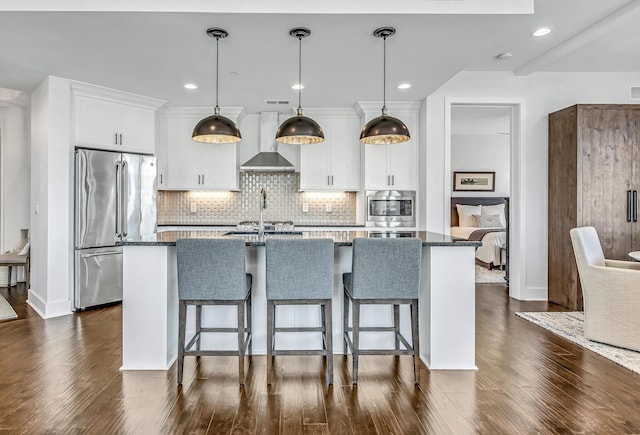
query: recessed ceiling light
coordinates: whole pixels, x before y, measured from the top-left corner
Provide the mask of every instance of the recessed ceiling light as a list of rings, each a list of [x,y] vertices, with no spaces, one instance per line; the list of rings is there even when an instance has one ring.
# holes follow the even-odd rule
[[[410,83],[402,83],[398,85],[397,88],[402,90],[407,89],[408,89],[412,86],[411,85]]]
[[[191,90],[197,89],[199,87],[196,84],[192,83],[186,83],[185,85],[184,83],[184,88]]]
[[[553,30],[553,28],[549,27],[542,27],[538,29],[531,33],[531,35],[535,37],[539,37],[544,36],[550,34]]]
[[[513,55],[509,52],[504,52],[506,53],[501,53],[495,56],[496,59],[501,60],[506,60],[511,59]]]
[[[304,85],[300,84],[295,84],[291,86],[292,89],[297,90],[304,89]]]
[[[231,77],[239,77],[240,74],[239,73],[235,71],[232,71],[227,74]]]

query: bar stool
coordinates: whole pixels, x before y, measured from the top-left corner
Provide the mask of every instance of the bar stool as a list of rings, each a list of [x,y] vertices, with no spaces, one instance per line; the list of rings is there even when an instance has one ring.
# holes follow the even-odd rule
[[[178,358],[177,382],[182,385],[184,356],[239,355],[239,383],[244,386],[244,357],[248,354],[251,360],[251,294],[252,276],[245,271],[245,242],[239,239],[178,239],[176,243],[177,253],[179,312]],[[203,305],[237,305],[237,327],[217,328],[208,327],[203,328],[201,324]],[[200,350],[201,333],[231,333],[237,333],[238,351],[223,350]],[[186,313],[188,304],[195,306],[195,334],[185,346],[186,336]]]
[[[344,354],[351,350],[353,360],[352,383],[357,385],[358,377],[358,361],[360,355],[413,355],[415,384],[419,384],[419,343],[418,320],[418,304],[422,242],[419,238],[381,239],[357,238],[353,240],[352,263],[352,273],[343,273],[344,297],[343,326],[345,346]],[[394,326],[360,327],[360,306],[366,304],[386,304],[393,305]],[[360,331],[394,332],[395,349],[360,349]],[[400,333],[400,304],[410,304],[412,344]],[[352,327],[349,327],[349,300],[352,305]],[[348,335],[352,331],[353,341]],[[400,349],[401,342],[405,349]]]
[[[327,361],[326,382],[329,385],[333,383],[332,305],[333,285],[334,244],[331,239],[274,239],[266,241],[266,285],[267,307],[267,381],[271,385],[273,355],[324,355]],[[276,327],[276,305],[321,305],[321,327]],[[275,350],[275,334],[281,332],[322,332],[323,350]]]

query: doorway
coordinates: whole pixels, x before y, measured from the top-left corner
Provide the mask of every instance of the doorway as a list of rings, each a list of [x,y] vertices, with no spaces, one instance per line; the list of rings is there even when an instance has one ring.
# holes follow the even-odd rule
[[[462,149],[470,149],[472,139],[468,136],[477,136],[479,144],[489,141],[491,137],[480,137],[481,135],[492,136],[502,145],[489,145],[493,153],[498,152],[499,146],[508,147],[508,158],[505,163],[504,155],[500,159],[500,172],[496,171],[496,190],[492,192],[476,193],[467,196],[509,196],[509,232],[508,236],[509,242],[509,296],[519,299],[526,288],[524,268],[526,261],[523,231],[523,215],[524,193],[522,186],[524,162],[522,149],[524,140],[524,99],[468,98],[459,97],[445,99],[445,165],[444,202],[448,211],[451,206],[451,195],[459,193],[453,191],[453,160],[460,152],[455,144],[463,144]],[[490,156],[485,156],[477,160],[463,160],[462,164],[489,164]],[[463,141],[453,135],[468,135]],[[450,216],[445,216],[446,225],[450,227]],[[475,166],[464,170],[476,170]]]

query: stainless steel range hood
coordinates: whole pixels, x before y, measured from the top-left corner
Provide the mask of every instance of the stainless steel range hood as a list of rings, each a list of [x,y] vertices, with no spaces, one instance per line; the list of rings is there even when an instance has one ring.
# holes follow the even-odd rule
[[[255,171],[278,172],[290,172],[295,170],[294,165],[277,152],[277,142],[275,142],[275,136],[278,126],[278,112],[261,112],[260,139],[260,152],[239,167],[241,171]]]

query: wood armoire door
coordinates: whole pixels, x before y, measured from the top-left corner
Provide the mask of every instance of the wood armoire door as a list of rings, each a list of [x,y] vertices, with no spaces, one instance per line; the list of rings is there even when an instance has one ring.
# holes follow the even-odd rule
[[[606,258],[615,259],[628,259],[627,255],[632,249],[633,224],[628,221],[629,192],[640,186],[634,181],[635,160],[639,157],[637,140],[638,116],[640,111],[613,106],[579,106],[578,129],[578,142],[579,146],[578,171],[577,226],[595,226]],[[640,241],[640,231],[636,237]]]

